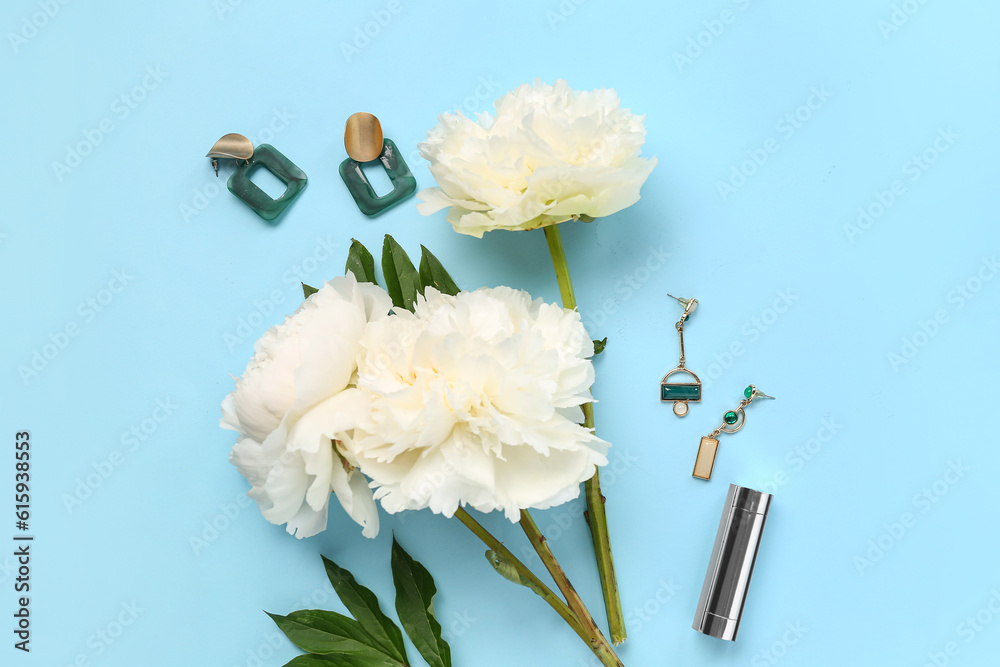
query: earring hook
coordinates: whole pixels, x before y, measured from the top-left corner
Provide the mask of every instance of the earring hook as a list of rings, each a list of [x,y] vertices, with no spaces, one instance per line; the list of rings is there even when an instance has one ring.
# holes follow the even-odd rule
[[[764,393],[758,389],[755,385],[751,384],[745,389],[744,394],[747,399],[750,400],[757,397],[766,398],[774,400],[775,398]]]

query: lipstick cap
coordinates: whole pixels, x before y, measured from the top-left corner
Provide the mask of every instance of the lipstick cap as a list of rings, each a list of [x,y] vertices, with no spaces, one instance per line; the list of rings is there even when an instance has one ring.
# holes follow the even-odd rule
[[[723,640],[736,641],[737,634],[764,526],[772,495],[731,484],[727,496],[693,625],[694,630]]]

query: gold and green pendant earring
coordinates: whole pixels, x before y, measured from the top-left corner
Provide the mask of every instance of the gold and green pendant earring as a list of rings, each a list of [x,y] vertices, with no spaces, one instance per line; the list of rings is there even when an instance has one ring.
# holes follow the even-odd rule
[[[661,380],[661,402],[674,401],[673,412],[679,417],[684,417],[688,412],[688,402],[700,402],[702,385],[699,378],[692,372],[685,367],[684,334],[684,324],[697,307],[698,303],[696,299],[679,298],[668,294],[684,306],[684,311],[680,319],[675,326],[679,336],[679,345],[680,353],[678,366],[666,373]],[[670,377],[679,373],[683,373],[689,376],[694,382],[667,382]]]
[[[702,437],[692,475],[697,478],[710,481],[719,444],[718,436],[722,433],[735,433],[743,427],[746,418],[744,410],[755,398],[763,398],[774,399],[774,397],[766,395],[751,384],[744,391],[744,398],[736,409],[726,412],[723,417],[723,423],[713,431],[710,435]]]

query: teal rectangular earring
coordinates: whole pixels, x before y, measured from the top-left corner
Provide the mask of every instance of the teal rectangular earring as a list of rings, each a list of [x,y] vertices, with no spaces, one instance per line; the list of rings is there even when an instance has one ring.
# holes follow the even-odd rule
[[[350,116],[345,127],[345,144],[349,157],[340,164],[339,171],[341,176],[359,209],[367,216],[377,215],[414,194],[416,187],[416,181],[392,140],[384,137],[379,121],[374,115],[361,112]],[[392,191],[380,197],[375,193],[363,171],[362,165],[377,162],[384,168],[394,187]]]
[[[218,141],[208,155],[212,160],[212,165],[218,175],[218,158],[233,158],[237,160],[238,167],[228,180],[228,189],[262,218],[270,222],[277,219],[306,186],[308,179],[303,171],[275,148],[267,144],[263,144],[254,149],[251,142],[240,134],[228,134]],[[276,199],[272,198],[249,179],[251,175],[257,168],[265,168],[285,184],[286,190]]]

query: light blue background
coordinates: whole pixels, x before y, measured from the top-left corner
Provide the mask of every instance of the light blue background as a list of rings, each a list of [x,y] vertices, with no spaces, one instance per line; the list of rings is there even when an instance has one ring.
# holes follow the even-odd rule
[[[984,1],[794,3],[790,1],[417,3],[407,0],[365,48],[345,56],[344,49],[387,2],[234,3],[227,12],[209,0],[126,4],[13,0],[0,10],[4,153],[0,257],[4,351],[0,497],[13,534],[13,433],[29,428],[33,444],[33,653],[12,649],[12,558],[0,559],[2,664],[278,666],[296,655],[260,609],[281,613],[304,607],[341,608],[322,576],[321,552],[349,568],[390,606],[389,546],[392,533],[435,575],[440,591],[437,608],[458,665],[587,665],[590,653],[540,600],[496,577],[482,557],[483,547],[456,522],[425,513],[386,519],[375,542],[336,510],[325,535],[299,542],[238,501],[248,486],[226,459],[234,434],[217,429],[220,403],[251,354],[253,340],[297,306],[299,268],[313,284],[340,273],[351,236],[375,249],[389,232],[413,254],[428,244],[463,286],[509,284],[554,301],[558,296],[541,233],[490,233],[482,241],[454,234],[441,213],[424,219],[409,202],[373,220],[359,214],[338,175],[344,119],[358,109],[374,112],[410,162],[421,188],[434,185],[414,149],[442,110],[488,110],[494,98],[526,81],[566,78],[574,88],[615,87],[626,106],[647,116],[646,154],[660,159],[637,205],[608,219],[562,227],[582,311],[595,336],[610,339],[597,364],[598,432],[615,445],[604,485],[630,639],[619,651],[626,665],[890,665],[995,664],[1000,634],[1000,606],[996,532],[998,276],[988,266],[1000,248],[996,200],[999,7]],[[723,643],[695,633],[690,627],[728,482],[773,489],[776,495],[738,643]],[[309,174],[309,186],[274,228],[226,192],[202,156],[221,134],[240,131],[260,143],[271,125],[274,145]],[[598,620],[605,617],[579,501],[535,517]],[[687,330],[687,360],[705,381],[705,399],[681,421],[657,401],[659,377],[677,362],[676,306],[667,291],[701,300]],[[724,439],[711,483],[689,476],[697,445],[752,382],[779,399],[750,406],[746,429]],[[71,323],[80,329],[37,376],[23,381],[17,370]],[[736,191],[721,197],[717,184],[765,144],[776,149]],[[53,166],[104,122],[114,128],[61,180]],[[117,453],[108,477],[70,512],[64,498]],[[123,435],[153,416],[159,399],[177,407],[135,447]],[[484,519],[519,555],[526,544],[519,530],[498,516]],[[98,314],[85,301],[100,298],[117,270],[129,281]],[[897,179],[897,193],[873,223],[849,233],[861,206],[879,212]],[[111,643],[97,638],[120,619],[131,622]],[[780,121],[797,110],[805,120],[791,134]],[[645,268],[656,252],[671,256],[657,271]],[[830,96],[803,112],[814,87]],[[925,149],[935,163],[912,169]],[[213,538],[196,553],[190,537]],[[251,336],[237,333],[252,318]]]

